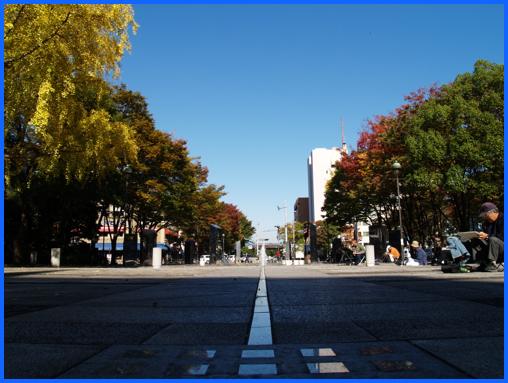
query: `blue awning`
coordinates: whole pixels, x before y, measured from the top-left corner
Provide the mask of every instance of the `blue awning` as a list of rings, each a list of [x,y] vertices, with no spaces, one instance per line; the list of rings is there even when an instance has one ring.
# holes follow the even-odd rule
[[[98,242],[95,246],[98,250],[103,251],[111,251],[112,249],[111,243],[105,242],[106,243]],[[165,249],[167,249],[167,246],[163,243],[159,243],[155,246],[158,248]],[[121,251],[123,250],[123,243],[117,243],[116,248],[116,250]],[[140,251],[140,245],[138,242],[137,246],[137,250]]]

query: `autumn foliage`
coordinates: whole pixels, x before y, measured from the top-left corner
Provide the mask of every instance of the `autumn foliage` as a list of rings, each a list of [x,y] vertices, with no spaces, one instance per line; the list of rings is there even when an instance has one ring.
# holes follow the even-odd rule
[[[325,207],[328,222],[340,226],[359,220],[384,225],[391,229],[398,227],[398,220],[395,176],[390,166],[397,160],[401,165],[400,182],[404,232],[411,238],[423,241],[436,232],[449,232],[474,229],[478,207],[483,201],[492,201],[502,208],[504,196],[503,182],[504,176],[503,158],[504,94],[504,66],[479,60],[475,65],[473,72],[460,75],[450,84],[416,91],[405,98],[405,103],[389,115],[376,117],[369,121],[359,137],[356,150],[344,157],[336,166],[336,171],[327,188]]]

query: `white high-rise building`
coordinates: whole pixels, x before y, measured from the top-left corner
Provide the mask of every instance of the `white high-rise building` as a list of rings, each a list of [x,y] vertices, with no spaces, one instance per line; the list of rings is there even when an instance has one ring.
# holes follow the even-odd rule
[[[308,158],[308,177],[309,199],[309,220],[312,222],[323,220],[325,215],[321,210],[324,205],[326,184],[333,176],[335,169],[334,167],[335,163],[341,159],[342,153],[347,153],[347,145],[343,144],[342,148],[338,148],[334,147],[330,149],[324,148],[317,148],[312,150]]]

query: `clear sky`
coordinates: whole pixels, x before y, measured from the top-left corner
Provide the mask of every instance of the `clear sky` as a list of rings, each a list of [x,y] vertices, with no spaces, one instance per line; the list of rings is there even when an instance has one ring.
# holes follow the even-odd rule
[[[209,168],[209,182],[224,185],[227,194],[223,199],[238,206],[266,238],[275,238],[274,225],[284,224],[283,211],[277,211],[277,205],[288,204],[288,219],[292,220],[293,205],[296,198],[308,196],[306,159],[313,148],[340,146],[339,119],[343,117],[346,143],[353,149],[366,120],[380,114],[387,114],[403,103],[403,96],[422,87],[450,82],[460,73],[472,70],[474,62],[479,58],[503,64],[504,30],[502,5],[260,5],[134,5],[135,16],[140,28],[132,40],[132,53],[123,59],[121,80],[132,90],[141,92],[147,99],[158,129],[171,132],[177,137],[187,140],[191,155],[200,157],[203,164]]]

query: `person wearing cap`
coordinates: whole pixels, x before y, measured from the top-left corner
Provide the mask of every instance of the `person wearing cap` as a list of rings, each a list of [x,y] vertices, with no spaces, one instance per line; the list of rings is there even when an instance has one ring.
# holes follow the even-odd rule
[[[503,215],[499,210],[496,205],[490,202],[486,202],[481,205],[479,215],[483,221],[482,230],[479,234],[479,241],[476,241],[475,246],[481,259],[482,267],[483,271],[503,271],[499,266],[504,262],[504,219]]]
[[[416,259],[420,265],[427,265],[427,253],[423,250],[418,241],[412,241],[411,246],[416,255]]]

